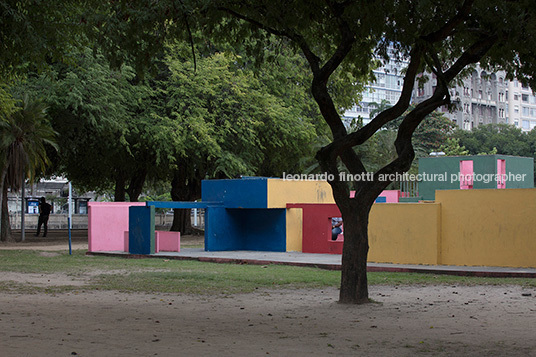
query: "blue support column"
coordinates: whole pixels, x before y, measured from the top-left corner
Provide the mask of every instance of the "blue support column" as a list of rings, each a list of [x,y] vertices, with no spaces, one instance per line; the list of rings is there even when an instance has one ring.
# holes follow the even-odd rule
[[[155,206],[133,206],[129,208],[129,254],[155,254]]]

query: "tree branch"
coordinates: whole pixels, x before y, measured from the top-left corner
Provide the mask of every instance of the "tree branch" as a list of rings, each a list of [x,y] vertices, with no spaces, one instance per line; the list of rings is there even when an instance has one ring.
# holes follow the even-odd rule
[[[445,39],[452,34],[454,30],[459,24],[463,22],[465,18],[469,15],[471,9],[474,2],[474,0],[466,0],[462,5],[456,14],[438,30],[425,36],[420,37],[424,40],[431,43],[434,43]]]
[[[369,123],[359,130],[344,137],[332,143],[321,149],[320,155],[330,157],[331,160],[335,159],[342,152],[349,148],[362,144],[381,128],[385,124],[401,116],[409,106],[411,100],[415,79],[419,70],[422,52],[422,48],[418,46],[410,52],[410,62],[407,69],[400,98],[394,106],[380,113]]]

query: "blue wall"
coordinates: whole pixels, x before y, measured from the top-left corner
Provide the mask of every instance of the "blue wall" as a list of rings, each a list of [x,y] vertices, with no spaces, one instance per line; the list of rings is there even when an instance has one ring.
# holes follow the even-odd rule
[[[205,250],[210,251],[239,250],[267,251],[286,252],[286,209],[229,209],[218,207],[209,207],[207,210],[205,242]]]
[[[241,179],[211,180],[206,180],[202,181],[202,201],[222,202],[226,208],[267,208],[267,178],[243,178]]]

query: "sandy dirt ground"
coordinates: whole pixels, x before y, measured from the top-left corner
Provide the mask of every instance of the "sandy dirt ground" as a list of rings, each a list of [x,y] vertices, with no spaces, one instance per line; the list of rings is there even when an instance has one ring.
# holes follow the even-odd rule
[[[0,294],[0,356],[266,356],[325,356],[536,356],[536,289],[514,286],[370,286],[370,297],[377,302],[356,307],[337,304],[338,289],[312,290],[268,290],[247,294],[219,296],[207,296],[176,294],[130,294],[106,291],[85,291],[83,279],[57,274],[0,273],[0,281],[14,280],[43,285],[75,285],[79,290],[61,294]]]

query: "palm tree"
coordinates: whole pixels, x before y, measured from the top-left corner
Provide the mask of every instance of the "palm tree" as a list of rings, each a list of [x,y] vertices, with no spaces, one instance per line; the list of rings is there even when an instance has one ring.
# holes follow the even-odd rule
[[[49,162],[44,145],[48,144],[57,149],[55,141],[56,132],[51,127],[46,114],[46,106],[38,101],[31,100],[25,95],[16,111],[0,122],[0,201],[2,205],[0,212],[0,240],[6,240],[11,239],[9,217],[7,206],[7,191],[9,187],[14,191],[18,191],[21,186],[22,180],[27,178],[33,181],[36,175],[43,172]]]

